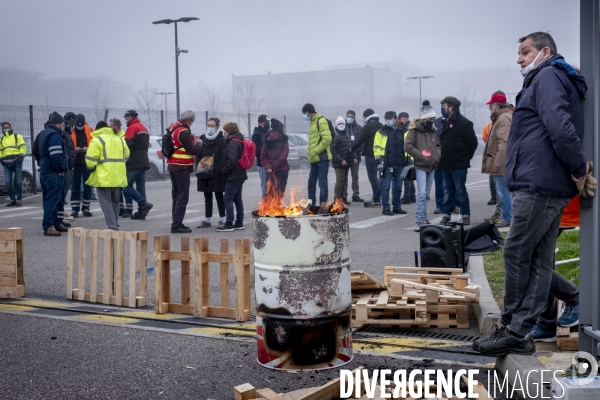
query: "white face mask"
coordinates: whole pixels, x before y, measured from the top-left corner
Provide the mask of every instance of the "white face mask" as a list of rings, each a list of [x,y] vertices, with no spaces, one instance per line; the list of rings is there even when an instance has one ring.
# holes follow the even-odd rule
[[[3,132],[6,133],[10,132],[10,128],[6,129],[3,129]]]
[[[542,53],[542,51],[540,51],[533,61],[534,62],[532,62],[520,70],[521,75],[524,77],[535,67],[535,62]]]
[[[206,134],[209,135],[213,135],[216,131],[217,130],[213,127],[209,127],[206,131]]]
[[[337,124],[337,129],[340,131],[345,131],[346,129],[346,125],[344,124],[339,124],[338,126]]]

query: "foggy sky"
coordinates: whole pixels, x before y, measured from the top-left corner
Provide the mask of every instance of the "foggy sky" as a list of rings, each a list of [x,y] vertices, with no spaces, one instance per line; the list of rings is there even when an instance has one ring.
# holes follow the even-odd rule
[[[138,89],[145,81],[160,90],[174,90],[174,25],[152,25],[152,21],[169,18],[197,17],[201,20],[179,25],[179,45],[190,53],[180,55],[180,83],[182,90],[201,81],[211,84],[231,84],[231,74],[241,75],[321,70],[327,65],[395,61],[424,68],[425,72],[474,68],[514,67],[517,73],[517,38],[535,31],[550,31],[557,43],[559,52],[571,63],[579,65],[579,2],[552,0],[452,1],[408,0],[308,0],[296,1],[274,0],[199,1],[185,0],[98,0],[0,0],[2,23],[0,67],[11,67],[44,73],[46,78],[107,76]]]

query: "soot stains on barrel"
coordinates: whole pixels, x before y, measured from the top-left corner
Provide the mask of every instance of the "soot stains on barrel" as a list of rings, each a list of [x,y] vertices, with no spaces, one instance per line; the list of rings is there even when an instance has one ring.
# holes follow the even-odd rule
[[[337,295],[337,288],[341,273],[341,268],[321,270],[303,274],[290,271],[282,271],[279,275],[279,299],[281,303],[287,305],[292,314],[302,314],[305,303],[321,303],[325,309],[329,311]]]
[[[332,264],[341,261],[343,250],[349,245],[349,233],[347,229],[348,221],[348,216],[346,213],[344,218],[314,220],[310,221],[311,227],[323,237],[335,245],[332,253],[319,255],[316,260],[317,264]]]
[[[281,218],[278,222],[279,231],[283,236],[285,238],[292,241],[299,237],[301,229],[301,225],[296,218]]]
[[[269,234],[269,226],[263,221],[259,219],[254,219],[255,226],[253,230],[254,232],[254,246],[258,249],[263,249],[266,245]]]

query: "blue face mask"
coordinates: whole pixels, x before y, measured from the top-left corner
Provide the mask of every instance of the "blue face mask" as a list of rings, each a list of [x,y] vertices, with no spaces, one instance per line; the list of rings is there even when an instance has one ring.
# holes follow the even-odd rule
[[[441,113],[444,118],[446,118],[448,114],[447,113],[444,107],[441,107]]]
[[[347,124],[353,124],[354,122],[354,118],[352,118],[348,117],[346,120]]]
[[[386,122],[385,120],[385,125],[388,127],[393,127],[394,123],[394,121],[392,120],[387,120]]]
[[[310,121],[310,116],[307,114],[303,114],[303,118],[307,121]]]
[[[213,135],[216,131],[216,129],[212,127],[208,127],[210,128],[207,128],[206,133],[208,135]]]

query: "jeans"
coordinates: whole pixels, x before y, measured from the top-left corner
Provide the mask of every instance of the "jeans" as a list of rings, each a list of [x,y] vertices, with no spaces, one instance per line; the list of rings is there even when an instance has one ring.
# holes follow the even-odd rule
[[[224,199],[226,212],[226,226],[230,226],[234,225],[234,204],[237,216],[235,219],[235,225],[243,225],[244,215],[244,210],[242,198],[242,194],[243,180],[238,182],[226,182],[224,195]]]
[[[45,230],[51,227],[59,227],[61,222],[58,217],[58,208],[59,204],[62,200],[62,196],[64,183],[64,175],[59,175],[55,172],[50,172],[41,175],[41,180],[43,183],[43,218],[42,223],[44,231]]]
[[[352,183],[352,193],[353,197],[359,197],[359,172],[361,163],[359,162],[357,163],[352,163],[351,167],[350,167]]]
[[[328,177],[329,161],[320,161],[315,163],[311,163],[309,175],[308,180],[308,197],[312,202],[313,206],[317,207],[321,204],[327,202],[328,198]],[[316,204],[316,189],[317,181],[318,181],[320,193],[320,202]]]
[[[124,195],[128,210],[133,210],[133,200],[138,204],[138,209],[143,206],[146,202],[146,192],[145,188],[146,176],[146,169],[142,168],[140,169],[136,169],[126,170],[128,186],[123,189]],[[134,183],[135,183],[136,188],[133,187]]]
[[[442,168],[443,176],[443,181],[445,194],[442,209],[444,217],[450,218],[454,207],[454,203],[457,203],[461,210],[462,217],[470,217],[470,206],[469,199],[466,187],[467,169],[452,169]]]
[[[501,323],[515,333],[524,336],[531,332],[533,326],[546,306],[551,283],[552,273],[554,269],[554,258],[556,243],[562,212],[570,199],[544,196],[521,191],[513,192],[513,213],[510,230],[506,240],[504,249],[505,287],[504,306],[501,316]]]
[[[437,168],[435,171],[434,177],[435,185],[435,189],[436,209],[442,209],[442,208],[444,197],[444,196],[443,173],[441,168]]]
[[[496,188],[494,176],[490,175],[489,178],[489,185],[491,196],[491,200],[496,201],[497,201],[497,190]]]
[[[118,223],[119,213],[119,199],[121,192],[121,188],[97,187],[97,192],[99,203],[104,215],[105,221],[109,229],[118,229],[119,225]]]
[[[12,201],[17,200],[22,200],[22,162],[15,162],[15,163],[4,166],[5,181],[10,200]],[[14,180],[14,187],[13,184],[13,178]]]
[[[86,165],[77,164],[73,172],[73,178],[71,188],[71,207],[74,212],[85,211],[90,209],[92,187],[86,184],[85,183],[88,179],[91,173],[91,170],[87,169]],[[81,194],[82,181],[84,184],[83,195],[83,203],[81,200]]]
[[[346,199],[348,195],[348,178],[349,168],[334,168],[336,180],[334,187],[334,198]]]
[[[259,175],[261,184],[262,198],[266,197],[267,189],[267,173],[265,169],[261,166],[257,166],[257,168]]]
[[[382,203],[383,211],[390,210],[389,196],[390,186],[392,189],[392,204],[394,210],[401,210],[401,197],[403,178],[401,177],[403,166],[397,166],[395,167],[390,167],[384,168],[384,176],[380,178],[381,201]]]
[[[503,221],[511,221],[512,217],[512,197],[510,192],[506,184],[504,176],[493,176],[497,193],[498,202],[501,203],[501,215]]]
[[[427,220],[427,196],[429,196],[434,179],[435,171],[427,172],[423,170],[416,169],[416,177],[417,185],[418,189],[416,199],[416,210],[415,215],[417,223],[423,222]]]
[[[552,271],[551,283],[548,298],[544,309],[537,320],[537,325],[541,328],[548,331],[554,331],[556,328],[558,316],[558,308],[557,299],[562,301],[567,305],[574,305],[579,304],[579,291],[578,287],[555,271]]]
[[[204,192],[205,204],[205,218],[211,218],[213,213],[213,192]],[[226,213],[225,214],[224,192],[214,192],[214,197],[215,197],[220,217],[225,217]]]
[[[169,172],[172,185],[172,223],[171,228],[175,229],[181,227],[184,219],[189,198],[190,176],[190,168],[185,168],[176,172]]]
[[[365,159],[365,163],[367,171],[368,178],[372,188],[372,198],[373,202],[378,203],[381,201],[381,189],[380,184],[377,167],[377,163],[374,157],[370,157],[366,156]]]

